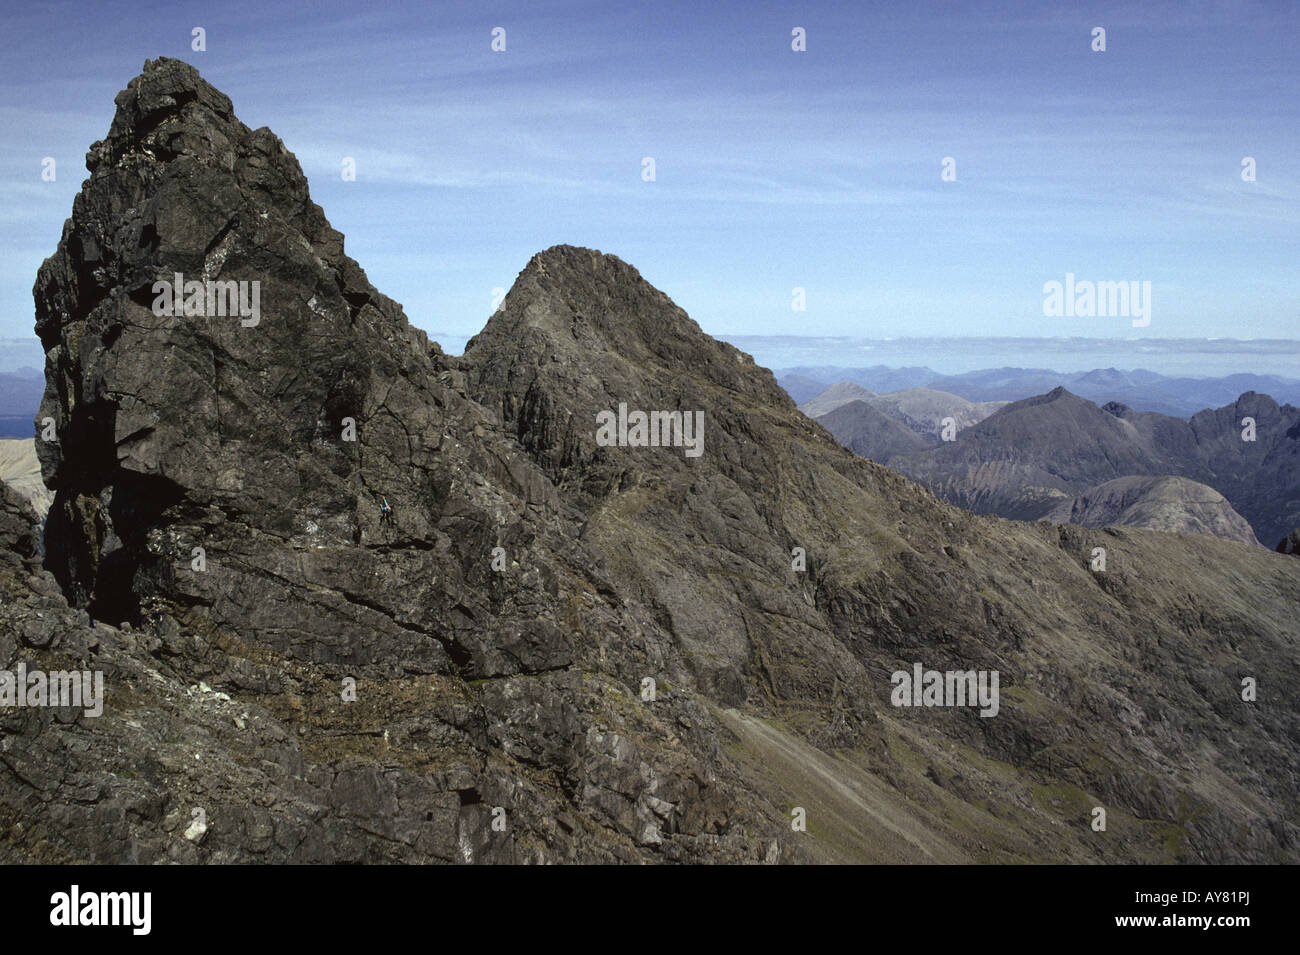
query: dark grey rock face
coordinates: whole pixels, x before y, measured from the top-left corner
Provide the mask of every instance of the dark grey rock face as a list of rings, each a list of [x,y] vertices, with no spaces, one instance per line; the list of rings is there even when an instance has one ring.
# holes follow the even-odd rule
[[[750,357],[711,338],[627,263],[592,250],[558,246],[535,255],[464,358],[447,357],[371,285],[312,201],[297,163],[273,134],[240,125],[226,99],[183,62],[152,60],[120,96],[110,136],[89,151],[89,177],[34,291],[49,371],[42,413],[58,422],[58,441],[40,446],[45,479],[55,491],[42,570],[23,537],[26,518],[7,498],[0,515],[0,661],[103,670],[107,701],[98,718],[36,708],[1,710],[0,812],[10,821],[0,852],[5,861],[539,862],[560,861],[1296,861],[1300,765],[1292,695],[1241,702],[1240,678],[1266,671],[1276,687],[1300,680],[1292,648],[1300,564],[1216,540],[1013,524],[952,509],[896,473],[856,458],[805,416]],[[998,669],[1004,687],[1000,713],[892,707],[890,673],[918,661],[938,669]],[[619,409],[703,414],[702,453],[599,442],[596,416]],[[260,317],[154,314],[154,284],[183,277],[260,284]],[[1109,809],[1112,837],[1090,830],[1092,805]],[[1094,545],[1112,554],[1105,576],[1086,569]],[[808,831],[791,829],[792,809],[807,810]]]
[[[40,519],[29,502],[18,492],[0,481],[0,540],[5,546],[3,557],[29,561],[37,556]]]
[[[1300,528],[1297,528],[1280,541],[1276,549],[1280,553],[1296,555],[1300,555]]]

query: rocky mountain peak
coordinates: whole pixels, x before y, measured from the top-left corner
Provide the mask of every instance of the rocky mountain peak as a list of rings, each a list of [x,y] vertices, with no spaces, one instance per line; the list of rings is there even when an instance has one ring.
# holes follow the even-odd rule
[[[662,366],[689,366],[713,380],[741,390],[756,386],[778,401],[781,393],[765,370],[758,371],[747,355],[706,335],[694,321],[664,293],[645,280],[638,270],[615,256],[590,249],[559,244],[533,256],[486,327],[468,343],[466,353],[477,365],[502,359],[505,339],[519,344],[505,352],[531,366],[559,362],[573,367],[577,376],[600,370],[607,360],[632,364],[650,362]],[[744,378],[764,379],[761,385],[746,386]]]
[[[1069,391],[1063,386],[1057,386],[1044,394],[1033,396],[1010,403],[1003,410],[1008,411],[1021,408],[1055,403],[1072,404],[1085,401],[1083,399]]]
[[[736,424],[754,403],[793,411],[793,403],[766,369],[759,368],[748,355],[705,334],[686,313],[621,259],[589,249],[558,245],[532,258],[482,332],[470,340],[463,357],[472,395],[494,411],[557,482],[578,467],[597,466],[611,457],[598,449],[596,416],[624,405],[631,411],[704,414],[714,455],[695,466],[710,467],[742,458]],[[637,465],[652,469],[671,465],[664,457],[639,460]]]
[[[228,101],[179,60],[156,60],[121,93],[111,134],[96,150],[111,161],[92,163],[56,252],[41,267],[34,290],[37,325],[51,368],[39,417],[53,418],[59,440],[38,443],[45,482],[58,493],[50,517],[50,567],[72,597],[128,618],[138,616],[136,606],[103,606],[139,589],[129,583],[142,563],[157,563],[159,542],[146,540],[170,507],[211,509],[289,539],[309,524],[332,539],[352,541],[380,486],[370,486],[357,469],[360,457],[398,440],[401,454],[418,456],[425,436],[414,444],[384,410],[408,400],[432,408],[442,352],[408,324],[399,306],[375,290],[311,198],[298,162],[267,129],[253,132],[234,118]],[[310,515],[295,506],[307,495]]]
[[[117,109],[107,137],[91,146],[86,165],[92,173],[106,162],[111,165],[131,159],[169,159],[185,155],[232,168],[235,159],[232,143],[248,133],[235,118],[230,99],[205,81],[194,67],[180,60],[162,57],[145,62],[142,72],[114,99]]]

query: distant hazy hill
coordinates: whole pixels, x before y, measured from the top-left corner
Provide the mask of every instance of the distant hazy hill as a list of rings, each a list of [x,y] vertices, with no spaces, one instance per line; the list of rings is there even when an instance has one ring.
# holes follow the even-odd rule
[[[875,393],[852,382],[841,382],[830,387],[813,398],[799,405],[799,410],[811,418],[817,418],[853,401],[867,400],[875,397]]]
[[[1112,526],[1130,526],[1177,533],[1201,533],[1251,544],[1259,543],[1248,522],[1232,508],[1229,502],[1213,488],[1185,478],[1168,476],[1129,476],[1103,483],[1054,508],[1045,517],[1055,523],[1073,523],[1092,528]]]
[[[34,438],[13,440],[0,440],[0,480],[12,487],[31,503],[43,519],[48,511],[53,497],[42,481],[40,464],[36,456]]]
[[[940,438],[944,419],[952,417],[959,428],[968,427],[987,417],[1006,403],[1002,401],[975,403],[956,395],[925,388],[914,388],[888,394],[876,394],[852,382],[842,382],[832,386],[813,399],[801,405],[800,410],[812,418],[819,418],[851,402],[862,402],[904,425],[917,434],[927,438]],[[839,428],[851,427],[842,416],[836,422]]]
[[[790,374],[781,378],[779,384],[797,404],[801,404],[814,398],[827,389],[829,383],[823,380],[798,374]]]
[[[785,389],[797,403],[804,403],[835,383],[846,381],[861,385],[877,393],[886,393],[924,385],[939,376],[937,372],[925,367],[890,368],[882,365],[869,368],[843,368],[835,366],[814,366],[774,370],[779,385]]]
[[[777,372],[779,382],[799,404],[818,394],[817,383],[823,388],[834,382],[852,382],[881,394],[922,387],[957,395],[973,402],[1018,400],[1064,387],[1072,393],[1100,404],[1117,401],[1135,409],[1182,417],[1234,402],[1237,396],[1249,391],[1268,394],[1281,404],[1300,405],[1300,380],[1270,375],[1236,374],[1214,378],[1170,377],[1144,370],[1123,371],[1112,368],[1066,373],[1045,369],[1007,367],[986,369],[948,376],[925,367],[892,368],[884,366],[853,368],[812,366],[786,369]]]
[[[983,420],[1009,402],[1003,401],[972,402],[957,395],[928,388],[913,388],[877,396],[867,400],[869,404],[903,423],[917,433],[929,437],[939,437],[943,429],[943,419],[952,417],[958,428],[967,428]]]
[[[860,456],[882,463],[889,461],[893,456],[921,450],[932,444],[899,421],[863,401],[851,401],[816,419],[841,443]]]

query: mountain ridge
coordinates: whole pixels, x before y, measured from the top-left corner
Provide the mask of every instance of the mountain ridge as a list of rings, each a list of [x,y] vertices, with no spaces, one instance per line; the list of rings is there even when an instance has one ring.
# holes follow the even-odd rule
[[[48,372],[42,412],[56,419],[58,440],[37,448],[54,495],[43,569],[30,542],[30,513],[0,488],[0,651],[6,658],[103,667],[110,687],[103,717],[60,722],[29,708],[8,713],[0,804],[12,819],[0,851],[10,861],[261,862],[1295,861],[1300,770],[1294,700],[1272,695],[1247,708],[1239,678],[1264,671],[1280,686],[1299,679],[1294,612],[1300,565],[1288,556],[1208,538],[1016,523],[957,510],[893,470],[856,457],[807,416],[747,354],[714,339],[617,256],[557,245],[533,257],[463,357],[447,356],[371,285],[311,197],[297,162],[270,130],[249,130],[190,65],[160,57],[122,91],[108,139],[91,147],[88,178],[33,290]],[[941,670],[998,670],[1004,689],[996,718],[968,708],[895,707],[890,675],[918,663]],[[263,319],[154,314],[150,286],[175,272],[263,283]],[[702,413],[704,453],[598,441],[597,416],[623,404],[636,411]],[[181,825],[197,805],[210,821],[199,835]],[[1109,833],[1091,830],[1093,805],[1107,806]],[[1112,555],[1105,575],[1088,569],[1096,546]],[[812,821],[805,832],[790,826],[797,807]]]
[[[1049,393],[1010,403],[973,426],[959,431],[956,441],[889,459],[889,464],[935,490],[941,497],[972,510],[1026,520],[1042,519],[1064,499],[1117,478],[1163,475],[1186,478],[1217,490],[1250,523],[1256,537],[1264,542],[1278,540],[1300,523],[1300,409],[1275,403],[1270,397],[1247,391],[1229,406],[1200,412],[1188,422],[1153,412],[1139,412],[1113,401],[1101,408],[1059,386]]]
[[[891,392],[916,387],[926,387],[951,393],[973,402],[997,400],[1012,401],[1047,392],[1058,385],[1100,405],[1115,400],[1138,409],[1187,419],[1207,408],[1221,407],[1249,390],[1272,395],[1281,403],[1300,404],[1300,380],[1272,374],[1232,374],[1215,377],[1167,375],[1143,369],[1123,371],[1113,368],[1094,368],[1088,371],[1060,372],[1045,368],[1007,366],[946,375],[925,367],[896,367],[880,365],[867,368],[846,368],[834,366],[803,366],[776,371],[779,379],[799,401],[807,401],[835,381],[850,381],[878,392]],[[949,342],[947,348],[961,348],[960,339]]]

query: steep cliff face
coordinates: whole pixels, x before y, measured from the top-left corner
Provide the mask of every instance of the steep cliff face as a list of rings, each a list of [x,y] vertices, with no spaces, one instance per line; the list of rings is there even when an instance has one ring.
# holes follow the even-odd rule
[[[120,95],[112,130],[87,156],[91,174],[34,291],[49,380],[42,412],[57,421],[58,442],[40,445],[46,482],[55,490],[44,573],[21,553],[21,516],[2,524],[3,658],[87,664],[106,671],[105,714],[61,721],[46,710],[8,710],[0,800],[8,859],[264,861],[1296,861],[1297,701],[1283,689],[1242,702],[1243,675],[1283,688],[1300,679],[1295,614],[1300,565],[1286,556],[1216,540],[1018,524],[956,510],[894,472],[855,457],[806,416],[748,356],[711,338],[627,263],[595,251],[558,245],[535,256],[463,358],[447,357],[371,286],[310,198],[298,164],[273,134],[240,125],[225,98],[182,62],[156,59]],[[995,717],[968,707],[893,707],[891,673],[917,663],[928,669],[999,671],[1002,697]],[[182,278],[260,284],[260,316],[156,313],[154,284]],[[637,441],[637,411],[656,422],[658,443]],[[1108,832],[1091,831],[1092,806],[1108,809]],[[1094,547],[1108,549],[1108,571],[1088,570]],[[807,811],[807,832],[790,828],[794,808]]]

